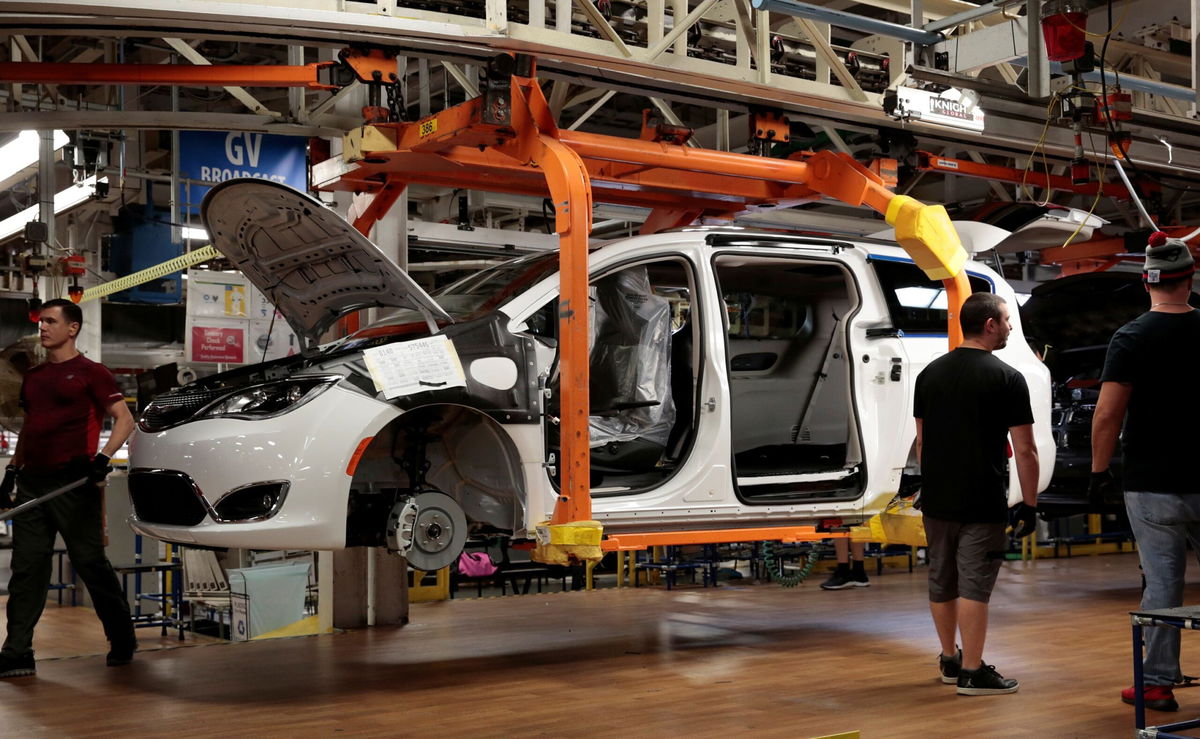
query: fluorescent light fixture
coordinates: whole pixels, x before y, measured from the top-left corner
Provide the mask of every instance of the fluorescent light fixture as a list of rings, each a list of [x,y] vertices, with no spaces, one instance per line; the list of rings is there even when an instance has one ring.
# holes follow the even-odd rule
[[[182,237],[186,240],[208,241],[209,237],[207,231],[202,228],[184,226],[186,227],[182,227]]]
[[[26,130],[20,132],[12,141],[0,147],[0,181],[5,180],[22,171],[38,163],[39,158],[41,137],[38,131]],[[54,130],[53,135],[53,144],[56,152],[69,142],[69,138],[63,130]]]
[[[70,186],[54,196],[54,211],[56,215],[85,201],[94,194],[98,178],[94,175],[79,183]],[[39,213],[39,205],[33,205],[0,222],[0,239],[5,239],[24,230],[25,224],[38,219]],[[99,182],[106,182],[106,178],[100,178]]]

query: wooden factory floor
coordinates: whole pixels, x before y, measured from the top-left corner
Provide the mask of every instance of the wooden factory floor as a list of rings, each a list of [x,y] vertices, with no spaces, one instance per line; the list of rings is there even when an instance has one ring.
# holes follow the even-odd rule
[[[925,598],[924,572],[889,571],[866,589],[820,592],[815,581],[793,590],[767,585],[606,590],[451,601],[413,606],[409,626],[237,644],[211,643],[167,650],[175,641],[142,637],[147,650],[128,668],[105,668],[99,626],[86,610],[49,608],[39,634],[38,676],[0,682],[0,735],[74,737],[183,736],[336,737],[616,737],[813,737],[860,729],[863,737],[1125,737],[1133,735],[1132,708],[1119,702],[1119,690],[1131,682],[1129,609],[1136,607],[1140,585],[1136,555],[1124,554],[1006,564],[993,600],[991,636],[984,658],[1022,683],[1017,695],[960,698],[937,678],[936,645]],[[1200,716],[1200,690],[1180,689],[1178,714],[1148,713],[1152,724]],[[1184,634],[1184,672],[1200,673],[1200,635]],[[1188,589],[1190,602],[1199,601],[1194,575]],[[87,657],[63,658],[69,650]]]

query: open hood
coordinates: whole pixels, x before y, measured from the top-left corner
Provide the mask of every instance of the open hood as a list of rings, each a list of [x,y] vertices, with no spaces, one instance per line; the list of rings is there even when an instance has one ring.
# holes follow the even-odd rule
[[[390,307],[414,309],[430,317],[453,322],[450,316],[406,273],[346,221],[317,200],[287,186],[263,179],[231,179],[212,188],[202,202],[201,216],[214,246],[237,267],[272,303],[308,348],[315,345],[323,333],[344,315],[363,308]]]
[[[1019,311],[1025,336],[1045,353],[1045,362],[1057,382],[1082,374],[1097,375],[1103,363],[1109,340],[1120,327],[1149,309],[1149,297],[1142,284],[1139,272],[1094,272],[1063,277],[1038,285]]]
[[[1149,297],[1142,284],[1140,274],[1128,272],[1097,272],[1068,276],[1042,283],[1033,289],[1030,297],[1020,309],[1024,333],[1061,350],[1098,346],[1106,347],[1113,334],[1122,326],[1149,309]]]

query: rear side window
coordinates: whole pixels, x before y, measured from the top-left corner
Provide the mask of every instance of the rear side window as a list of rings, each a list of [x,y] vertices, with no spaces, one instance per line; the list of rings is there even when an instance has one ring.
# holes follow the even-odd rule
[[[906,333],[930,333],[945,334],[947,329],[947,297],[941,282],[931,280],[914,263],[871,259],[883,291],[894,326]],[[968,275],[972,292],[992,292],[992,285],[980,276]]]
[[[736,338],[778,339],[791,339],[797,336],[808,322],[809,306],[798,297],[787,295],[767,295],[755,290],[725,291],[723,297],[728,318],[728,336]]]

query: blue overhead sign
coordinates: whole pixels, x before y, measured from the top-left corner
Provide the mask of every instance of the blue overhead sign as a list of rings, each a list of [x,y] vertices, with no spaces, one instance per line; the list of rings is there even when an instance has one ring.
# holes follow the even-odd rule
[[[187,181],[181,183],[179,199],[184,213],[197,213],[204,196],[213,185],[233,178],[250,177],[264,179],[285,184],[302,191],[307,190],[306,137],[244,132],[184,131],[180,133],[180,177]]]

